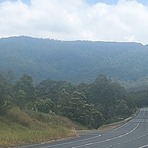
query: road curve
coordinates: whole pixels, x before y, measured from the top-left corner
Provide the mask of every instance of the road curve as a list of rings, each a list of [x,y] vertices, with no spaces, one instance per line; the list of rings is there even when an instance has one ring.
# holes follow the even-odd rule
[[[102,134],[98,132],[81,136],[77,138],[55,142],[48,144],[43,144],[31,145],[20,147],[23,148],[148,148],[148,108],[144,108],[142,109],[141,109],[138,115],[133,119],[127,123],[120,127],[112,130],[109,132],[104,133]]]

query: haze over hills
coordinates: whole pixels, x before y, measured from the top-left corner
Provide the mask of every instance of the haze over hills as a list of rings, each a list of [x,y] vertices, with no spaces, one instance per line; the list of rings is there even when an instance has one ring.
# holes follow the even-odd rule
[[[143,45],[139,43],[130,43],[107,42],[75,41],[63,41],[47,39],[41,39],[22,36],[16,37],[4,38],[0,39],[0,50],[1,52],[0,57],[1,61],[0,64],[0,69],[6,71],[10,70],[14,71],[17,76],[26,73],[30,74],[34,77],[36,82],[46,79],[63,80],[67,80],[71,82],[77,83],[82,82],[89,82],[94,80],[98,74],[104,74],[115,79],[124,80],[135,80],[143,78],[148,75],[148,65],[147,67],[148,59],[148,45]]]

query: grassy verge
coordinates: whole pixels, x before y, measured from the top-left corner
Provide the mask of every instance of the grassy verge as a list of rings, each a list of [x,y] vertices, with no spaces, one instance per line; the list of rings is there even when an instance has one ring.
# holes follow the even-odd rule
[[[37,143],[54,140],[63,138],[67,137],[71,137],[75,135],[74,129],[77,128],[81,128],[77,125],[72,122],[66,118],[55,115],[50,115],[33,112],[25,112],[16,107],[7,112],[5,116],[1,116],[0,119],[0,146],[1,148],[27,144]]]

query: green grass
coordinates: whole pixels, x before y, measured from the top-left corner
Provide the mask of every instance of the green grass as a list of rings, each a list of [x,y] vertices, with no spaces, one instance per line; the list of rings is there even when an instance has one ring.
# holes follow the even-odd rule
[[[5,147],[9,147],[18,145],[31,144],[36,143],[45,142],[62,138],[75,136],[74,128],[79,128],[83,128],[82,127],[63,117],[55,115],[50,115],[34,112],[25,112],[16,107],[12,109],[8,110],[5,116],[0,116],[0,146],[1,148]]]

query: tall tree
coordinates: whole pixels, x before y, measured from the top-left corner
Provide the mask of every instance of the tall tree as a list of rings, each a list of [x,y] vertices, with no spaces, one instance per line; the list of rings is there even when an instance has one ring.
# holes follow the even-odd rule
[[[35,90],[33,83],[33,80],[31,76],[27,74],[23,74],[21,78],[15,83],[15,85],[14,89],[16,93],[16,103],[19,102],[21,103],[20,99],[21,101],[22,99],[22,105],[19,106],[23,106],[23,103],[25,108],[25,105],[28,105],[36,99],[36,95]]]
[[[131,101],[130,101],[128,96],[124,88],[120,84],[113,82],[110,79],[109,81],[105,75],[99,75],[95,81],[94,83],[90,84],[90,87],[88,91],[88,100],[89,102],[94,104],[100,109],[104,116],[107,122],[111,122],[109,121],[113,119],[118,117],[116,116],[119,115],[120,112],[122,117],[123,113],[122,111],[118,112],[119,110],[119,106],[122,107],[127,108],[128,110],[128,112],[125,112],[124,117],[126,113],[126,115],[129,115],[129,113],[132,113],[133,106]],[[121,100],[123,101],[120,101]]]
[[[43,81],[38,85],[36,87],[37,96],[42,99],[49,99],[50,97],[51,101],[52,101],[56,103],[58,102],[58,99],[61,94],[61,92],[64,88],[68,93],[72,93],[74,89],[74,86],[71,84],[65,81],[57,81],[49,80],[45,80]]]
[[[63,115],[71,119],[72,120],[76,121],[90,128],[98,128],[103,122],[103,117],[101,113],[93,106],[95,105],[89,104],[85,101],[86,99],[85,95],[79,92],[75,92],[71,94],[69,94],[65,91],[63,91],[63,94],[59,100],[58,105],[59,112]]]
[[[11,83],[14,77],[13,73],[11,72],[9,72],[5,74],[1,72],[0,73],[0,112],[4,112],[5,110],[11,106],[12,96],[13,85]]]

